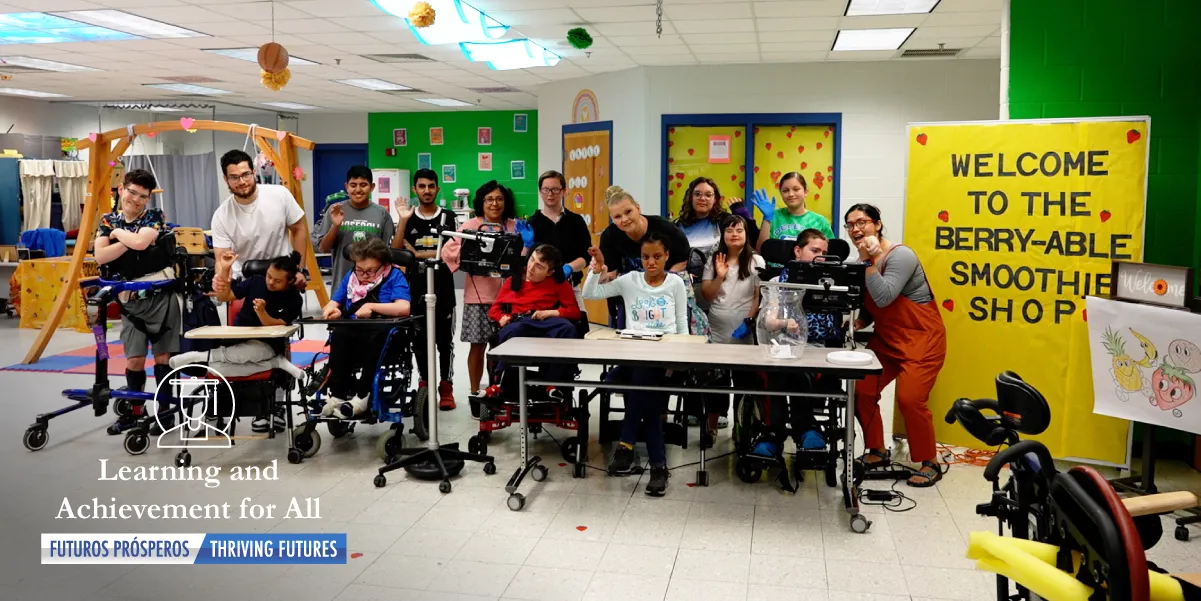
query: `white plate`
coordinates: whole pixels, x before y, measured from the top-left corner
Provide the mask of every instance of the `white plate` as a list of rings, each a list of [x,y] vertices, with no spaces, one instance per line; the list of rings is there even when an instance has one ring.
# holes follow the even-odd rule
[[[857,366],[871,364],[873,359],[871,354],[857,351],[836,351],[828,354],[827,358],[828,362],[841,365],[853,365]]]

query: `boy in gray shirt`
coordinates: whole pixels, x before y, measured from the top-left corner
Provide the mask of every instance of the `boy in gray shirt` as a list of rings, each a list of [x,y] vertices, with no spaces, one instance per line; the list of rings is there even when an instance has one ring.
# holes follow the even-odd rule
[[[387,209],[371,201],[371,194],[375,187],[371,170],[364,165],[355,165],[348,170],[345,188],[349,200],[328,205],[323,218],[314,235],[314,242],[318,252],[332,253],[332,273],[335,286],[342,281],[354,264],[343,256],[344,248],[355,242],[377,237],[387,243],[393,239],[394,225]]]

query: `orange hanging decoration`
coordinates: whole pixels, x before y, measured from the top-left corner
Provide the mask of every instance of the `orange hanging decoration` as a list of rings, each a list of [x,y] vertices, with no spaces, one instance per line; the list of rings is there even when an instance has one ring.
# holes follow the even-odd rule
[[[279,74],[288,68],[290,57],[288,52],[281,44],[274,42],[270,42],[261,46],[258,51],[257,60],[262,70],[272,74]]]
[[[409,12],[408,18],[414,27],[421,28],[429,27],[434,24],[436,13],[432,6],[427,2],[422,1],[415,4]]]
[[[261,81],[264,86],[273,91],[279,91],[283,89],[290,80],[291,74],[289,69],[285,68],[280,73],[271,73],[265,70],[261,71]]]

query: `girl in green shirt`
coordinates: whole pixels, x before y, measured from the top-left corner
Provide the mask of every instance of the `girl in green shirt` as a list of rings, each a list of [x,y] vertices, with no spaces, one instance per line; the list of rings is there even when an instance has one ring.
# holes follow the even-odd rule
[[[787,210],[776,212],[777,200],[773,195],[770,199],[764,189],[755,190],[752,197],[752,203],[761,213],[763,222],[756,247],[769,238],[780,239],[795,239],[799,233],[807,229],[815,229],[821,232],[828,238],[835,237],[828,219],[806,208],[807,183],[802,174],[795,172],[789,172],[782,176],[778,187]]]

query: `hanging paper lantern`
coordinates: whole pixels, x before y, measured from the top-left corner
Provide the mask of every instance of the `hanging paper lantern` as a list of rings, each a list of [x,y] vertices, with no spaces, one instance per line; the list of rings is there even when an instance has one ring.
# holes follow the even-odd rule
[[[578,27],[572,29],[567,32],[567,40],[574,48],[583,50],[589,48],[593,43],[593,38],[584,28]]]
[[[290,57],[287,51],[282,45],[275,42],[270,42],[263,45],[259,48],[257,57],[258,63],[263,71],[274,74],[282,73],[289,65]]]
[[[264,86],[273,91],[279,91],[285,87],[290,80],[291,74],[289,69],[285,68],[280,73],[271,73],[265,70],[261,71],[261,81]]]
[[[412,8],[409,13],[408,18],[413,27],[422,28],[428,27],[434,24],[436,13],[432,6],[426,2],[417,2]]]

